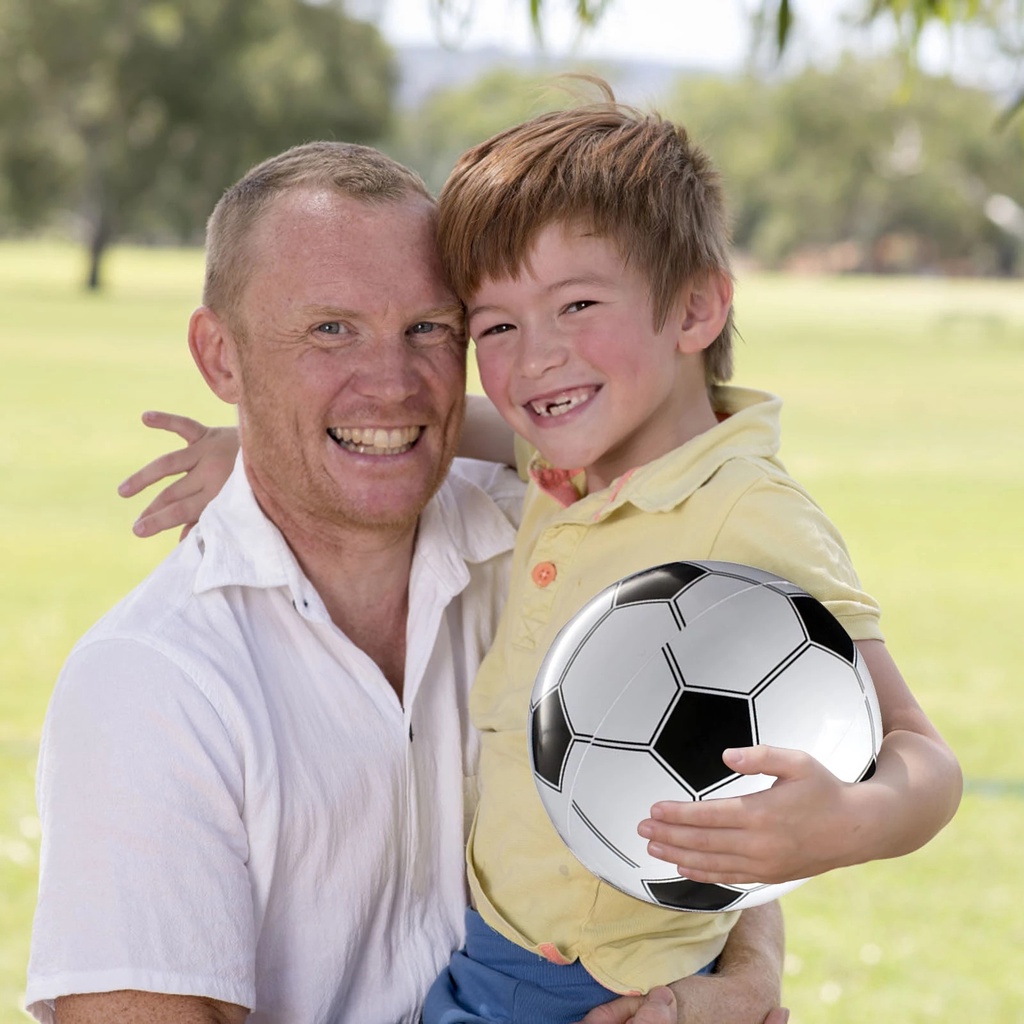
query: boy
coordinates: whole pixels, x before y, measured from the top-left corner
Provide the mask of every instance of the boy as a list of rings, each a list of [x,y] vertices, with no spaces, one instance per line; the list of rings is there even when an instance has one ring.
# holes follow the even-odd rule
[[[731,376],[732,291],[724,203],[716,173],[680,127],[618,105],[607,103],[546,114],[500,134],[463,155],[439,197],[439,238],[445,271],[465,303],[483,388],[508,424],[536,450],[514,558],[510,597],[496,640],[475,681],[470,710],[481,734],[480,803],[466,855],[473,898],[466,945],[428,996],[424,1024],[485,1020],[574,1020],[593,1004],[712,966],[735,915],[680,914],[640,903],[591,876],[571,857],[549,822],[531,777],[525,732],[530,691],[544,655],[562,625],[599,590],[632,572],[675,558],[707,558],[752,564],[791,579],[825,602],[858,643],[878,688],[886,734],[875,780],[851,788],[801,754],[757,748],[726,755],[733,769],[778,775],[783,783],[748,806],[758,812],[744,818],[746,799],[661,807],[641,831],[690,878],[708,881],[781,881],[915,849],[950,820],[958,799],[960,777],[953,758],[910,694],[881,641],[876,603],[862,593],[839,534],[776,460],[779,402],[769,395],[720,386]],[[567,990],[583,1001],[557,1011]]]
[[[954,758],[914,700],[880,638],[877,605],[861,591],[841,538],[816,505],[777,462],[779,401],[767,394],[723,386],[731,375],[732,292],[723,193],[707,158],[672,123],[613,104],[609,102],[540,116],[475,147],[460,160],[440,198],[439,232],[445,269],[466,307],[484,389],[507,423],[535,450],[505,616],[475,684],[470,708],[482,736],[480,804],[466,853],[474,907],[467,916],[467,942],[427,997],[425,1024],[477,1021],[574,1021],[618,993],[647,991],[681,974],[711,969],[736,915],[681,914],[640,903],[593,877],[572,858],[549,823],[532,781],[525,734],[530,693],[539,664],[561,626],[600,589],[628,574],[674,558],[707,558],[752,564],[791,579],[826,604],[856,641],[876,683],[886,733],[874,778],[856,786],[843,785],[805,754],[761,748],[725,752],[731,768],[780,778],[773,790],[753,797],[688,805],[662,804],[641,828],[656,853],[699,881],[783,881],[917,849],[950,820],[959,799],[960,775]]]

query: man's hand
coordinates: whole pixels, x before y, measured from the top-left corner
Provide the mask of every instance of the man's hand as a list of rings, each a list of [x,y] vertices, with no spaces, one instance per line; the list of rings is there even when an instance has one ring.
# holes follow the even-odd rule
[[[671,987],[663,986],[654,988],[644,997],[623,997],[595,1008],[587,1016],[581,1024],[737,1024],[748,1019],[736,1015],[741,1009],[734,1004],[724,1006],[719,1002],[720,990],[715,987],[717,980],[714,976],[696,976],[675,985],[687,985],[691,981],[697,984],[686,988],[687,995],[682,1002],[677,1000]],[[750,1018],[754,1024],[785,1024],[789,1019],[789,1009],[775,1007],[762,1021],[760,1017]]]
[[[781,910],[777,901],[743,911],[729,935],[726,945],[719,957],[715,973],[708,975],[696,975],[653,989],[644,997],[624,996],[593,1009],[580,1024],[785,1024],[790,1012],[780,1007],[784,932]]]

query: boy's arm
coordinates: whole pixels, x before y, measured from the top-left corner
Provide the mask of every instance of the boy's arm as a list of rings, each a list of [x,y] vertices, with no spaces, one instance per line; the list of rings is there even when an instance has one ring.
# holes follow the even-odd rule
[[[132,497],[148,487],[172,475],[185,474],[164,488],[140,514],[133,525],[133,532],[140,537],[147,537],[182,525],[182,538],[187,534],[209,502],[220,490],[232,471],[239,445],[237,427],[209,427],[187,417],[161,412],[145,412],[142,417],[144,424],[152,428],[171,431],[187,442],[187,446],[161,455],[134,473],[119,485],[118,492],[122,497]]]
[[[681,874],[698,881],[725,883],[757,881],[780,882],[820,874],[833,868],[906,854],[925,844],[954,816],[963,788],[959,763],[914,698],[883,642],[869,639],[857,644],[874,681],[882,717],[884,736],[875,773],[870,779],[852,784],[839,781],[818,762],[802,752],[763,746],[726,751],[722,760],[742,774],[764,773],[778,778],[771,789],[743,797],[690,803],[663,802],[652,807],[652,818],[641,823],[639,832],[650,841],[650,854],[677,865]]]
[[[465,421],[458,451],[458,456],[499,463],[515,468],[514,433],[488,398],[484,396],[469,394],[466,400]]]
[[[187,443],[185,447],[161,455],[134,473],[119,485],[118,492],[123,497],[130,497],[171,476],[185,474],[164,488],[139,515],[133,525],[133,532],[140,537],[148,537],[181,526],[183,538],[197,521],[204,508],[220,490],[232,471],[239,444],[237,427],[208,427],[189,417],[155,411],[144,413],[142,419],[147,426],[176,433]],[[468,395],[465,422],[458,452],[460,456],[515,466],[514,435],[485,396]]]
[[[789,1016],[788,1011],[779,1007],[784,947],[784,931],[781,911],[776,901],[768,904],[744,910],[730,934],[714,975],[693,975],[650,993],[645,997],[623,997],[596,1008],[587,1015],[582,1024],[733,1024],[785,1024]]]

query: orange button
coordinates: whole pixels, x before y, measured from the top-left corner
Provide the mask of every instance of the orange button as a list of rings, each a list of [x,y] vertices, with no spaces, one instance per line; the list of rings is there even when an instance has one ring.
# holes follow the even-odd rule
[[[539,562],[533,568],[531,574],[532,579],[537,586],[543,588],[548,586],[556,578],[557,572],[556,566],[550,562]]]

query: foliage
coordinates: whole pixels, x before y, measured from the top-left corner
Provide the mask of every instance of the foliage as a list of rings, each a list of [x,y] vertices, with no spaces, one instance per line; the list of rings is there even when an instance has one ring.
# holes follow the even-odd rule
[[[971,24],[992,28],[1010,18],[1020,19],[1024,13],[1019,0],[858,0],[848,5],[856,23],[865,26],[882,21],[892,22],[909,45],[915,44],[926,27],[936,23],[948,27],[958,24]],[[779,53],[784,51],[799,24],[801,4],[794,0],[756,0],[748,6],[761,32],[770,36]],[[582,28],[595,26],[615,0],[567,0]],[[544,15],[553,5],[553,0],[525,0],[536,35],[542,40]],[[432,0],[440,17],[457,7],[456,0]],[[814,0],[805,0],[808,6]]]
[[[383,147],[396,159],[416,169],[435,193],[439,191],[458,157],[471,146],[502,130],[545,110],[565,105],[568,94],[557,88],[551,75],[522,73],[512,68],[498,67],[466,85],[440,90],[430,96],[417,108],[405,112],[399,117],[393,137],[383,142]]]
[[[7,183],[0,204],[10,226],[37,227],[59,210],[70,211],[83,221],[96,259],[91,272],[95,283],[99,255],[116,234],[183,239],[196,235],[220,191],[259,159],[309,138],[375,139],[388,125],[394,75],[389,52],[374,28],[346,17],[339,0],[315,3],[298,0],[217,0],[0,0],[0,110],[5,122],[0,144],[0,181]]]
[[[859,62],[850,58],[829,72],[810,69],[789,79],[681,77],[660,109],[686,126],[709,149],[726,180],[733,211],[736,246],[770,268],[809,254],[819,266],[850,270],[919,270],[995,274],[1023,271],[1024,223],[1015,234],[994,224],[985,211],[990,198],[1001,195],[1024,222],[1024,135],[991,130],[999,109],[989,94],[919,72],[907,80],[898,61]],[[574,101],[552,78],[508,68],[493,71],[466,85],[439,91],[400,118],[398,135],[385,144],[394,155],[419,170],[437,190],[460,152],[530,114]]]
[[[1020,134],[992,132],[998,106],[989,94],[921,73],[906,81],[897,63],[845,60],[831,73],[812,69],[776,83],[750,79],[681,81],[665,110],[707,143],[726,179],[734,208],[736,245],[775,267],[800,252],[815,249],[832,269],[945,271],[1010,274],[1020,262],[1021,239],[991,221],[985,210],[992,196],[1003,196],[1024,207],[1024,139]]]
[[[995,48],[1016,59],[1019,68],[1024,58],[1024,0],[850,0],[839,16],[852,28],[866,29],[879,24],[887,24],[895,30],[900,51],[911,61],[925,29],[936,26],[951,32],[958,26],[986,34]],[[813,0],[750,0],[746,4],[755,28],[754,51],[768,48],[776,59],[783,55],[799,31],[802,13],[813,4]],[[543,43],[544,16],[559,2],[571,8],[581,29],[585,31],[599,23],[605,12],[618,0],[520,0],[526,3],[537,41]],[[1024,89],[1018,81],[1017,92],[1003,112],[1002,122],[1007,122],[1024,107]],[[460,0],[431,0],[438,22],[459,8]],[[463,20],[472,19],[471,7],[462,15]]]

